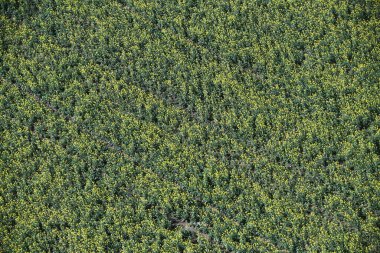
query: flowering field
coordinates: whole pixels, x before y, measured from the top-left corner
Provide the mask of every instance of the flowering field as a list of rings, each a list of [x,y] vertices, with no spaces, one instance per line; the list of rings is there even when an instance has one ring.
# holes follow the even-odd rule
[[[380,2],[376,0],[341,1],[231,0],[212,1],[200,0],[0,0],[0,252],[289,252],[380,252]]]

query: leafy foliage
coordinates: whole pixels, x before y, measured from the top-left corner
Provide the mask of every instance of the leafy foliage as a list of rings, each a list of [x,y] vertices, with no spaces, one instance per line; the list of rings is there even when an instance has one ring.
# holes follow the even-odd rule
[[[379,44],[380,2],[375,0],[351,1],[259,1],[138,0],[86,1],[62,0],[48,1],[0,0],[1,49],[0,54],[0,141],[0,251],[7,252],[253,252],[380,252],[380,49]]]

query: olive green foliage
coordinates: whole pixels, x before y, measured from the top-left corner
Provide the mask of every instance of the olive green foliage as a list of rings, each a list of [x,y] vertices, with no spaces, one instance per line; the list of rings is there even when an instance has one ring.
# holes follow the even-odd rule
[[[0,0],[0,252],[353,252],[380,252],[380,2],[376,0],[331,1],[239,0],[204,1],[142,0]]]

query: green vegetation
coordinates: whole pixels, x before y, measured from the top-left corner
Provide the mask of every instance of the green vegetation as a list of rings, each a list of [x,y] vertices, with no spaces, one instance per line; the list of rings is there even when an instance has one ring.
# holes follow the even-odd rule
[[[206,1],[140,0],[0,0],[0,252],[380,252],[380,2],[376,0],[329,1],[241,0]]]

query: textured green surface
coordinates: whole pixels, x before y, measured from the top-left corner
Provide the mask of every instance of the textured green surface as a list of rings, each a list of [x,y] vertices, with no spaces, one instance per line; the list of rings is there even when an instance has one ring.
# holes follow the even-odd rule
[[[364,1],[204,1],[186,0],[146,1],[0,0],[0,241],[0,252],[380,252],[380,2],[376,0]]]

